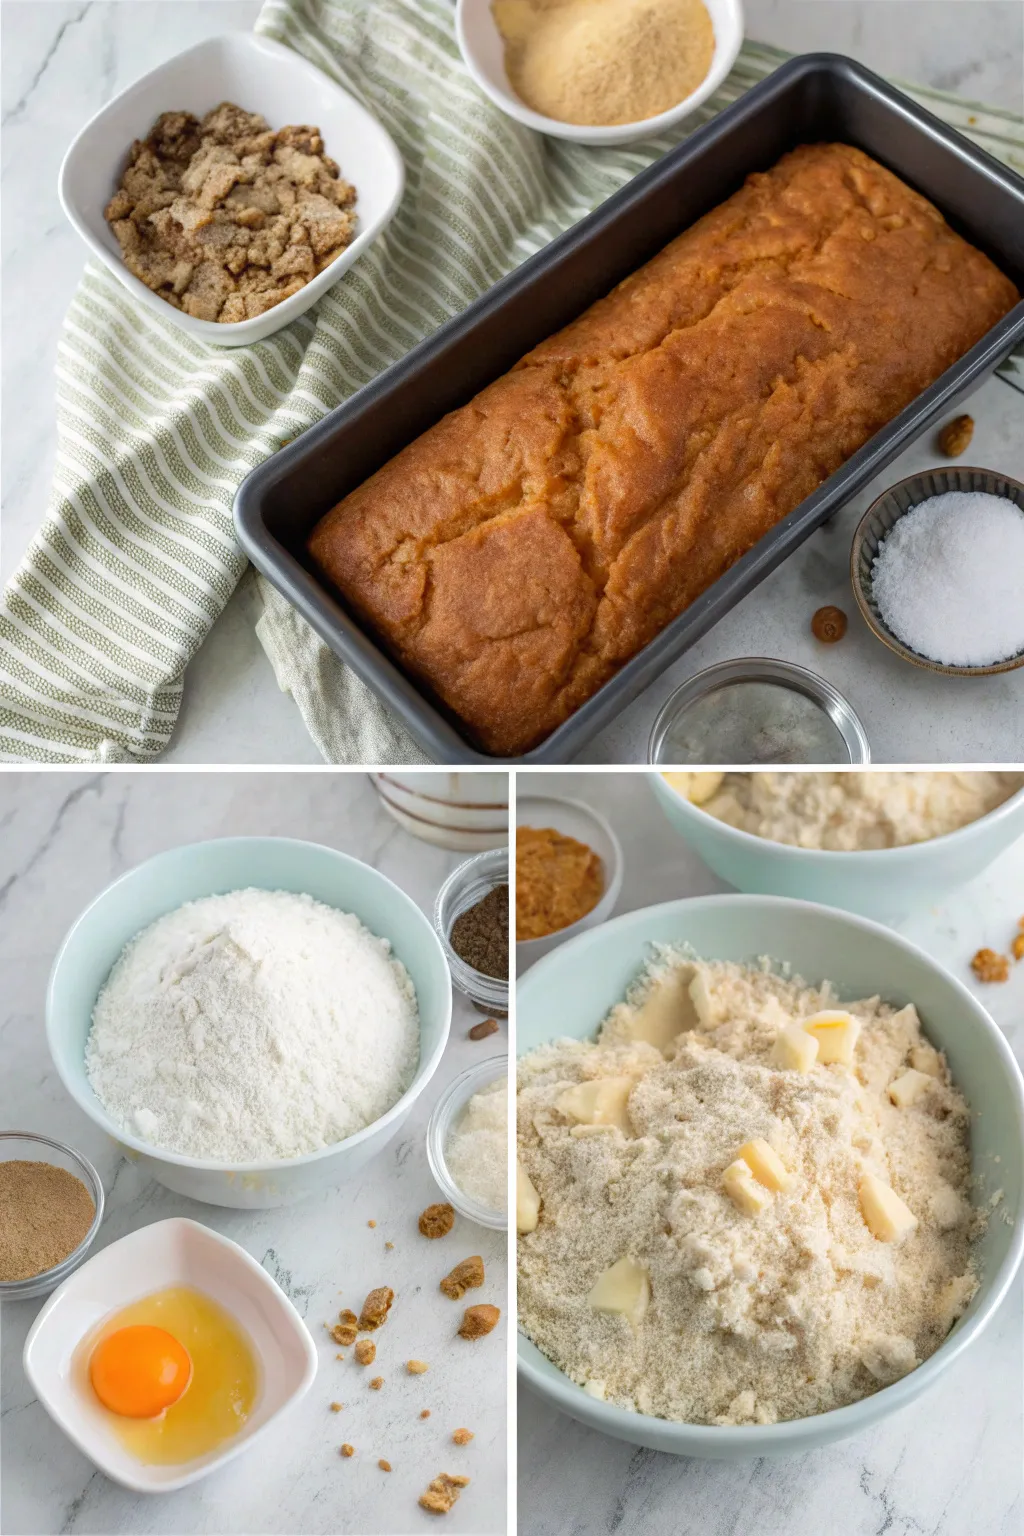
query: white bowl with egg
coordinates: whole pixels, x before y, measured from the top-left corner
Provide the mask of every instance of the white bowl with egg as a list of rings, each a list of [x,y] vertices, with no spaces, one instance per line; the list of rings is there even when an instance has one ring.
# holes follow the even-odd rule
[[[490,0],[456,0],[456,35],[464,62],[476,85],[507,115],[524,126],[546,135],[594,147],[624,144],[665,133],[696,111],[720,86],[733,67],[743,41],[744,17],[740,0],[704,0],[714,31],[714,49],[708,73],[695,90],[674,106],[654,116],[636,122],[606,126],[591,126],[564,122],[533,111],[514,91],[506,71],[503,40],[493,16]]]
[[[986,815],[950,833],[920,842],[891,848],[851,851],[808,849],[774,841],[734,827],[709,814],[661,774],[651,774],[652,789],[667,819],[717,875],[740,891],[793,897],[820,902],[877,919],[896,920],[920,906],[931,905],[980,874],[1024,832],[1024,787]]]
[[[517,795],[516,810],[517,827],[550,828],[589,846],[601,861],[604,886],[601,897],[592,909],[574,923],[536,939],[516,940],[516,969],[520,974],[537,960],[568,939],[607,920],[613,911],[621,890],[624,866],[622,847],[609,821],[584,801],[554,796],[523,794]]]
[[[498,1081],[508,1084],[508,1056],[504,1054],[491,1057],[475,1065],[454,1079],[438,1100],[428,1124],[426,1143],[428,1161],[432,1174],[446,1200],[466,1219],[494,1230],[507,1230],[507,1206],[498,1211],[459,1186],[449,1164],[447,1154],[453,1132],[472,1098]]]
[[[404,189],[404,165],[387,131],[358,100],[292,48],[252,32],[237,32],[206,40],[167,60],[106,103],[81,129],[67,151],[59,173],[58,192],[65,214],[91,252],[147,311],[186,332],[193,339],[222,347],[257,343],[296,319],[334,285],[385,228],[397,209]],[[173,307],[129,271],[103,211],[117,188],[133,139],[146,137],[160,112],[186,110],[200,118],[223,101],[231,101],[247,111],[262,114],[275,131],[292,124],[314,124],[321,130],[326,154],[338,161],[341,176],[356,187],[357,235],[341,255],[297,292],[262,315],[229,324],[199,319]]]
[[[879,995],[892,1005],[916,1004],[926,1037],[946,1054],[953,1078],[971,1108],[971,1161],[976,1205],[1002,1194],[976,1250],[981,1285],[969,1305],[935,1353],[902,1378],[853,1404],[821,1414],[762,1426],[694,1425],[631,1412],[589,1395],[521,1335],[518,1342],[519,1379],[553,1406],[594,1429],[649,1449],[689,1456],[728,1460],[801,1453],[861,1432],[913,1402],[978,1340],[1007,1294],[1024,1254],[1024,1080],[1003,1035],[977,999],[924,951],[880,925],[821,905],[770,897],[733,895],[684,899],[632,912],[559,948],[533,968],[518,986],[517,1047],[521,1055],[555,1039],[592,1038],[606,1012],[623,998],[649,957],[651,944],[689,945],[702,958],[754,963],[766,955],[815,983],[831,980],[841,1000]]]
[[[53,964],[47,994],[46,1023],[49,1048],[61,1080],[79,1107],[152,1177],[177,1193],[214,1204],[248,1210],[288,1204],[345,1183],[396,1135],[437,1070],[448,1038],[451,1013],[451,982],[447,962],[429,918],[404,891],[377,870],[337,850],[298,840],[269,837],[236,837],[171,848],[131,870],[101,892],[70,929]],[[203,896],[249,888],[303,893],[333,908],[355,914],[370,932],[389,941],[395,956],[404,964],[415,987],[420,1025],[420,1059],[411,1085],[386,1113],[346,1139],[317,1151],[276,1161],[232,1163],[188,1156],[146,1143],[117,1125],[97,1098],[86,1073],[85,1049],[96,998],[127,942],[159,917]]]
[[[97,1253],[60,1286],[37,1316],[25,1343],[23,1359],[27,1378],[44,1409],[75,1446],[108,1478],[138,1493],[167,1493],[189,1486],[260,1442],[266,1443],[281,1414],[305,1395],[317,1374],[317,1353],[309,1331],[287,1296],[257,1261],[236,1243],[195,1221],[176,1217],[142,1227]],[[113,1432],[109,1415],[94,1396],[76,1354],[83,1340],[106,1318],[139,1299],[171,1286],[191,1286],[219,1304],[243,1330],[258,1365],[259,1384],[252,1413],[235,1436],[190,1463],[166,1465],[145,1463],[130,1453]]]

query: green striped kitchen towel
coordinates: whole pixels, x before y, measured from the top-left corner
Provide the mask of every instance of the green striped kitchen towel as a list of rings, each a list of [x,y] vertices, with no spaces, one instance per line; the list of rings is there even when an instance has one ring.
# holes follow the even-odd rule
[[[90,262],[65,321],[57,362],[58,453],[51,508],[0,603],[0,762],[141,762],[155,758],[167,745],[179,710],[183,673],[244,572],[230,520],[233,495],[242,477],[670,147],[784,61],[781,51],[747,42],[729,79],[683,130],[625,148],[590,149],[540,137],[507,119],[470,83],[453,38],[453,7],[445,0],[268,0],[257,29],[297,49],[367,104],[392,134],[405,159],[408,189],[391,227],[329,293],[289,328],[246,350],[208,347],[139,307],[106,269]],[[423,760],[420,751],[371,693],[334,657],[268,584],[259,582],[265,611],[256,629],[282,687],[291,692],[318,747],[328,762],[396,763]],[[1002,159],[1024,171],[1024,126],[1020,118],[912,87],[911,94]],[[1017,382],[1024,388],[1024,363],[1017,359]]]

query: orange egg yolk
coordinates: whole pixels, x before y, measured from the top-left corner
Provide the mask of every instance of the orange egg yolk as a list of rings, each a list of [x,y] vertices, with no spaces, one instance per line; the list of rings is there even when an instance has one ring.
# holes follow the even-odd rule
[[[89,1362],[89,1374],[92,1386],[101,1402],[116,1415],[139,1419],[156,1418],[183,1395],[191,1380],[192,1364],[188,1351],[166,1330],[152,1325],[136,1325],[121,1328],[106,1336],[94,1349]]]

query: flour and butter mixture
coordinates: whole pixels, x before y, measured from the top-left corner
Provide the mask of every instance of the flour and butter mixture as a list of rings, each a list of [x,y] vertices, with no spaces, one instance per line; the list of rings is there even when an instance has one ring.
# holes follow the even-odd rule
[[[913,1369],[937,1348],[976,1290],[970,1245],[984,1221],[969,1201],[968,1111],[942,1056],[925,1040],[913,1005],[896,1010],[875,998],[839,1005],[827,983],[819,988],[762,967],[696,961],[664,948],[601,1026],[596,1041],[558,1041],[529,1053],[520,1063],[518,1110],[519,1313],[523,1328],[545,1354],[586,1391],[622,1407],[674,1420],[706,1424],[769,1423],[823,1412],[858,1400]]]
[[[733,826],[766,839],[805,848],[850,851],[881,849],[921,842],[950,833],[988,814],[1024,786],[1024,774],[1011,772],[880,771],[860,772],[668,773],[665,778],[709,814]]]
[[[316,1151],[357,1132],[389,1110],[413,1080],[419,1057],[419,1025],[415,989],[403,965],[391,955],[389,942],[372,934],[355,916],[321,904],[307,895],[249,889],[197,900],[166,914],[132,940],[114,966],[97,999],[86,1047],[87,1076],[102,1105],[121,1129],[153,1145],[182,1154],[231,1162],[275,1160]]]

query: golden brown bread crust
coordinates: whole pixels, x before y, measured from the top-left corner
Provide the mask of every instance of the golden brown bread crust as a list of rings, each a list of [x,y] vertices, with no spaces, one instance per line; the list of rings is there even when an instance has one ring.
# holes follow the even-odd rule
[[[854,147],[834,144],[799,147],[715,209],[563,330],[537,346],[510,371],[404,449],[321,519],[308,542],[313,560],[407,670],[428,683],[487,752],[516,756],[534,747],[1007,312],[1019,296],[987,257],[954,234],[934,207]]]

